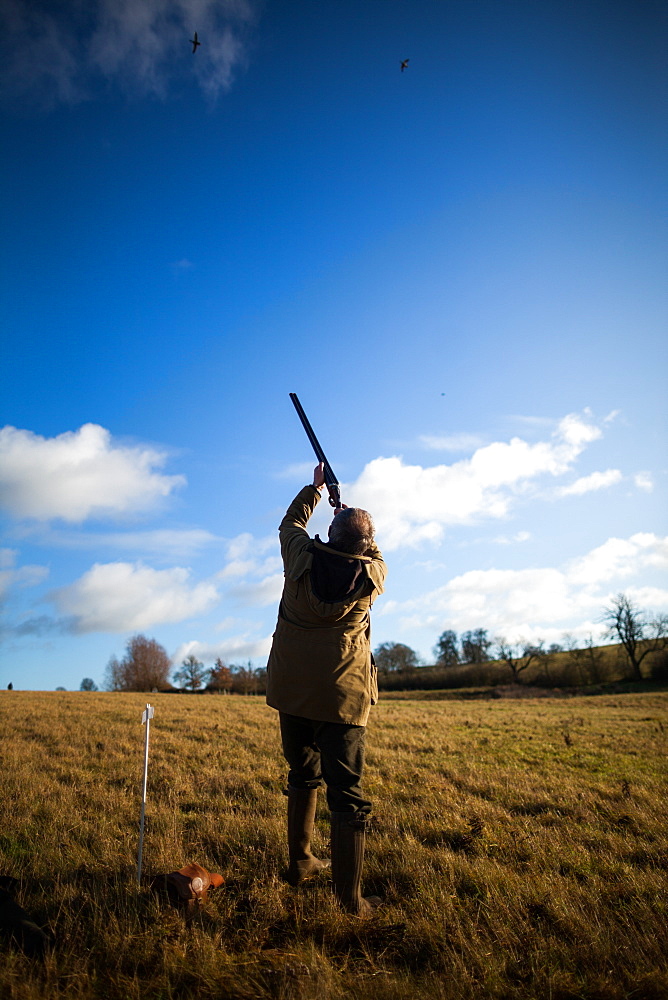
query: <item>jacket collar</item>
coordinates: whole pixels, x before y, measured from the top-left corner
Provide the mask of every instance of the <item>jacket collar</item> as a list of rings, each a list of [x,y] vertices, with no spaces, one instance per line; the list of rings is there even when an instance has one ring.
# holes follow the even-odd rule
[[[356,560],[368,564],[373,562],[372,558],[364,555],[355,555],[350,553],[346,553],[335,549],[327,543],[322,542],[318,535],[316,535],[313,541],[314,547],[324,551],[332,555],[349,560]]]

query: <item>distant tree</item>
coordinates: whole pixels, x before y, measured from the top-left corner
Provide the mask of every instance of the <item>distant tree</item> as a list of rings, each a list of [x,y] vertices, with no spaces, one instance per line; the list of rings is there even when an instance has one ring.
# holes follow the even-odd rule
[[[267,682],[267,668],[257,667],[254,672],[257,692],[266,692]]]
[[[184,687],[192,691],[198,690],[204,682],[208,673],[202,662],[198,660],[194,654],[189,654],[182,662],[182,666],[174,675],[174,680]]]
[[[13,683],[11,682],[9,682],[6,689],[10,691],[13,690]]]
[[[434,648],[434,654],[439,665],[446,666],[456,666],[460,661],[460,655],[458,645],[457,633],[452,630],[445,630],[440,636]]]
[[[623,645],[635,679],[642,679],[641,664],[647,655],[658,652],[668,647],[668,616],[664,615],[652,616],[638,608],[626,594],[620,592],[604,610],[601,619],[605,627],[604,638],[614,638]]]
[[[54,690],[59,691],[66,691],[67,689],[63,686],[59,686]]]
[[[593,683],[598,683],[604,680],[603,660],[604,656],[600,648],[594,645],[593,637],[590,633],[583,643],[567,632],[564,636],[564,644],[570,661],[576,671],[578,683],[582,684]]]
[[[564,646],[558,643],[554,642],[550,644],[547,650],[547,654],[554,654],[559,653],[564,651]]]
[[[110,691],[118,691],[122,690],[123,676],[123,670],[120,662],[116,656],[112,654],[105,668],[105,688]]]
[[[166,650],[157,641],[138,634],[128,640],[124,657],[120,662],[114,655],[110,658],[106,670],[106,686],[111,691],[150,691],[166,687],[172,664]]]
[[[81,691],[93,692],[98,690],[98,687],[92,678],[84,678],[81,683],[80,688]]]
[[[379,645],[374,652],[374,658],[378,671],[383,674],[398,672],[409,672],[421,665],[420,657],[413,649],[402,643],[385,642]]]
[[[266,670],[262,669],[254,669],[249,659],[245,665],[231,665],[230,670],[232,674],[232,689],[234,692],[248,695],[258,693],[266,688]]]
[[[479,629],[468,631],[462,634],[461,638],[462,652],[462,658],[464,663],[481,663],[486,662],[489,658],[489,649],[493,645],[492,640],[488,639],[488,634],[486,629],[479,628]]]
[[[522,641],[515,643],[510,643],[503,637],[498,637],[496,641],[499,660],[504,661],[510,669],[515,683],[519,683],[520,674],[526,670],[534,662],[541,660],[545,654],[542,641],[536,644],[532,644]]]
[[[214,666],[210,671],[207,685],[207,689],[214,691],[221,691],[228,692],[232,690],[233,678],[230,668],[224,664],[223,660],[220,657],[216,659]]]

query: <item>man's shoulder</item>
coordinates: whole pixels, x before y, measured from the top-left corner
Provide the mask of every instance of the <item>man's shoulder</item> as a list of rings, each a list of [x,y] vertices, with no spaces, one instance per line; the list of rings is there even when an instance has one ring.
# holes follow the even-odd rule
[[[313,557],[313,539],[303,530],[297,530],[293,533],[283,537],[282,552],[285,575],[290,578],[296,580],[311,568]]]

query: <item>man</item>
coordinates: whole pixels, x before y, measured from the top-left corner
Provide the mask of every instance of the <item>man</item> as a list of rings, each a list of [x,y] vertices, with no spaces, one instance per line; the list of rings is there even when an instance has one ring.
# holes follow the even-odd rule
[[[322,462],[314,471],[313,484],[303,488],[288,509],[279,529],[285,579],[268,666],[267,703],[279,711],[283,751],[288,764],[288,881],[294,886],[328,865],[313,856],[310,845],[316,809],[317,789],[324,778],[331,817],[332,873],[335,895],[344,909],[359,916],[369,915],[380,901],[375,897],[363,899],[360,890],[366,828],[372,805],[361,793],[365,732],[370,706],[378,700],[377,676],[370,649],[370,607],[376,595],[383,592],[386,566],[373,538],[373,522],[368,512],[343,505],[335,511],[326,542],[310,538],[305,528],[320,498],[325,479]]]

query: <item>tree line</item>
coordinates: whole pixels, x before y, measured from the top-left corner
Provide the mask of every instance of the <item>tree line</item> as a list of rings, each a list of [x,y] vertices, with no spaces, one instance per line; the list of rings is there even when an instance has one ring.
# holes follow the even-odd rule
[[[419,676],[421,686],[464,686],[499,682],[498,666],[504,667],[506,676],[514,683],[521,683],[532,674],[548,684],[567,681],[575,686],[603,681],[608,670],[604,663],[604,655],[591,636],[582,644],[566,633],[562,643],[509,641],[503,636],[490,637],[488,630],[481,627],[460,633],[448,628],[441,633],[434,648],[435,663],[427,666],[412,648],[402,643],[385,642],[376,647],[374,655],[381,688],[395,687],[402,683],[413,686]],[[165,649],[155,640],[137,634],[128,641],[124,656],[120,660],[113,656],[107,665],[105,687],[112,691],[177,691],[223,693],[260,694],[266,690],[266,669],[253,667],[250,660],[245,664],[226,664],[219,657],[209,669],[193,654],[188,655],[175,671]],[[651,614],[638,608],[628,596],[621,592],[605,607],[599,620],[603,627],[603,638],[618,644],[625,656],[630,675],[635,680],[643,679],[643,664],[647,658],[668,649],[668,616]],[[97,690],[90,678],[84,678],[81,690]],[[490,664],[498,668],[493,674],[487,669]],[[170,682],[171,673],[176,686]]]
[[[480,669],[485,665],[502,665],[508,678],[517,685],[531,674],[549,685],[558,680],[576,685],[603,682],[610,673],[609,661],[591,635],[582,643],[566,632],[562,642],[546,645],[544,640],[511,642],[503,636],[490,637],[488,630],[479,628],[463,632],[459,637],[453,629],[446,629],[439,637],[433,651],[435,659],[434,667],[424,667],[413,650],[403,644],[383,643],[374,653],[379,672],[386,686],[394,686],[395,679],[410,680],[419,667],[432,672],[434,681],[441,680],[448,686],[466,686],[467,682],[484,684],[497,682],[501,674]],[[637,607],[628,595],[620,592],[603,610],[599,619],[602,626],[602,639],[618,644],[625,657],[628,676],[635,681],[643,679],[643,662],[652,657],[652,675],[668,674],[668,666],[665,655],[660,663],[655,656],[668,650],[668,615],[654,615]],[[462,681],[450,684],[456,676]]]
[[[217,658],[213,666],[208,668],[193,654],[189,654],[173,674],[176,687],[168,680],[174,667],[167,651],[155,640],[140,634],[129,639],[122,659],[112,656],[107,665],[105,687],[111,691],[166,691],[177,690],[195,692],[253,694],[262,693],[266,686],[266,670],[262,668],[253,668],[252,663],[226,665],[221,658]]]

